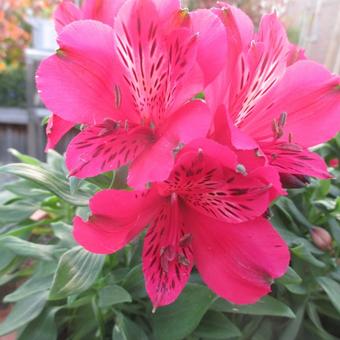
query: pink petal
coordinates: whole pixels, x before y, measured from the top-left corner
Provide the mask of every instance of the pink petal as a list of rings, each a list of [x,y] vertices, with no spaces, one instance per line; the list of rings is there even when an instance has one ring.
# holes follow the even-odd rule
[[[126,85],[122,81],[121,67],[114,51],[113,31],[110,27],[99,22],[87,20],[81,20],[70,24],[63,30],[58,39],[60,49],[57,54],[43,61],[37,73],[37,85],[42,99],[48,108],[53,112],[57,112],[60,117],[69,121],[94,124],[99,123],[106,118],[126,120],[124,119],[134,120],[136,116],[129,95],[126,91]],[[95,37],[95,39],[83,39],[87,36]]]
[[[178,193],[187,206],[209,217],[231,223],[240,223],[260,216],[267,210],[269,203],[269,190],[272,184],[266,181],[264,176],[254,173],[246,173],[246,168],[242,165],[238,165],[244,168],[244,173],[237,172],[237,161],[234,153],[225,146],[209,140],[197,140],[185,147],[176,160],[176,164],[169,178],[165,183],[160,185],[164,194],[174,192]]]
[[[167,122],[157,132],[161,137],[148,149],[139,156],[132,164],[129,170],[128,182],[131,187],[139,189],[144,188],[145,183],[162,181],[168,177],[171,170],[172,170],[176,153],[176,149],[182,145],[188,143],[194,139],[205,136],[207,134],[210,124],[210,113],[203,101],[195,100],[184,105],[180,110],[173,114]]]
[[[305,148],[293,143],[278,142],[274,143],[266,144],[261,145],[261,149],[267,156],[271,165],[277,168],[280,173],[284,173],[298,175],[305,175],[325,179],[330,178],[325,161],[318,155],[309,151]]]
[[[122,63],[125,67],[125,79],[133,96],[137,108],[142,118],[148,125],[151,120],[156,126],[170,113],[178,109],[183,103],[196,95],[198,91],[191,86],[186,89],[183,85],[183,79],[192,68],[195,62],[197,39],[190,29],[173,27],[164,21],[159,10],[151,0],[143,1],[128,1],[120,8],[115,25],[117,50]]]
[[[234,170],[225,170],[221,177],[220,170],[212,161],[212,159],[204,158],[204,152],[200,159],[188,162],[180,162],[174,171],[174,176],[180,178],[181,187],[177,191],[185,195],[184,200],[186,205],[199,212],[214,219],[231,223],[241,223],[260,216],[267,210],[269,203],[269,190],[272,186],[268,183],[265,183],[259,178],[250,174],[246,176],[238,173]]]
[[[224,2],[217,2],[217,9],[213,9],[213,12],[217,14],[220,18],[224,24],[227,30],[229,42],[236,45],[233,46],[234,49],[238,43],[241,49],[237,49],[237,53],[248,48],[250,42],[254,36],[254,27],[252,21],[248,15],[244,12],[238,8],[230,5]]]
[[[86,19],[91,19],[95,20],[100,21],[108,25],[113,26],[114,20],[120,8],[126,0],[85,0],[82,6],[83,18]]]
[[[66,154],[66,163],[71,175],[80,178],[92,177],[101,173],[114,170],[132,161],[142,153],[146,149],[151,146],[153,136],[150,129],[137,126],[131,128],[117,125],[115,121],[106,121],[102,124],[87,128],[76,136],[69,145]]]
[[[224,64],[227,57],[227,37],[225,28],[219,17],[207,9],[193,11],[190,15],[193,31],[198,33],[198,44],[197,61],[204,75],[205,83],[204,85],[209,84],[220,72]]]
[[[161,20],[166,20],[175,12],[180,10],[181,6],[181,1],[179,0],[152,0],[155,5],[158,11]]]
[[[90,206],[92,215],[87,222],[82,220],[79,216],[75,217],[74,222],[74,237],[76,241],[86,249],[91,252],[99,254],[108,254],[113,253],[122,248],[140,233],[152,219],[157,212],[158,207],[161,203],[158,196],[154,190],[140,192],[112,190],[106,190],[96,194],[90,201]]]
[[[284,77],[256,106],[253,110],[253,114],[246,119],[240,126],[245,132],[254,138],[259,141],[269,141],[273,139],[273,133],[272,128],[274,119],[278,122],[283,112],[287,116],[285,124],[283,128],[283,140],[287,141],[290,134],[291,140],[295,143],[307,147],[313,146],[326,141],[335,135],[340,129],[340,121],[339,117],[340,105],[340,92],[339,88],[340,82],[339,78],[331,75],[323,66],[311,61],[299,61],[288,68]]]
[[[244,58],[243,54],[247,51],[251,40],[253,39],[254,33],[254,28],[252,22],[248,16],[239,9],[222,2],[218,2],[217,4],[219,8],[213,10],[214,13],[219,16],[226,29],[227,37],[226,43],[227,49],[227,56],[225,60],[225,66],[221,68],[219,76],[209,85],[205,92],[207,103],[214,113],[222,103],[229,106],[229,92],[234,85],[235,73],[237,74],[239,68],[235,68],[235,65],[240,65],[240,57]]]
[[[234,147],[239,150],[253,150],[258,148],[258,144],[248,135],[241,130],[236,127],[232,121],[231,118],[224,105],[220,105],[215,112],[214,121],[213,126],[209,134],[209,137],[222,144],[232,145]]]
[[[287,66],[290,66],[296,62],[302,60],[306,60],[307,58],[305,54],[305,50],[297,45],[291,44],[290,47],[289,53],[287,59]]]
[[[186,233],[182,225],[182,220],[179,209],[177,199],[173,198],[172,203],[164,206],[159,212],[150,225],[144,241],[143,256],[143,269],[146,285],[146,289],[154,307],[155,308],[169,304],[176,300],[189,279],[193,263],[193,259],[191,245],[191,235]]]
[[[55,27],[58,34],[59,34],[64,27],[74,21],[76,21],[82,19],[82,13],[80,9],[71,1],[69,0],[63,0],[58,6],[54,13]]]
[[[75,124],[72,122],[66,121],[58,116],[59,115],[52,114],[49,119],[48,122],[46,129],[47,138],[47,142],[45,150],[46,151],[55,147],[63,136],[74,127]]]
[[[247,55],[240,55],[237,65],[235,67],[235,72],[232,81],[230,96],[229,110],[234,121],[238,126],[247,117],[252,115],[253,109],[256,104],[275,84],[283,75],[286,69],[287,59],[287,55],[290,47],[284,27],[279,21],[275,14],[264,16],[261,21],[258,35],[256,41],[252,42]]]
[[[185,220],[185,224],[191,230],[193,237],[193,248],[195,263],[200,274],[205,283],[218,295],[236,304],[247,304],[254,303],[262,297],[270,292],[273,279],[282,276],[288,268],[290,257],[288,248],[284,241],[267,220],[261,218],[241,224],[228,224],[216,221],[192,211],[188,211]]]

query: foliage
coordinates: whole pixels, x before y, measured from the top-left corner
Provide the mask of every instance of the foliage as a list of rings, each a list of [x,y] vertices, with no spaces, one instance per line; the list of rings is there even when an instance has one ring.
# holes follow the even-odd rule
[[[31,38],[30,31],[29,18],[33,16],[40,17],[50,18],[55,6],[59,2],[56,0],[0,0],[0,71],[5,69],[9,66],[14,67],[22,66],[24,61],[23,50],[29,45]]]
[[[10,67],[0,73],[0,106],[4,106],[11,107],[13,106],[18,107],[24,107],[26,98],[25,97],[25,74],[23,68],[18,68]]]
[[[146,296],[141,266],[141,240],[137,240],[120,252],[106,257],[89,253],[76,245],[72,237],[72,219],[75,213],[85,217],[88,215],[87,201],[92,194],[105,186],[121,187],[125,172],[118,172],[114,177],[111,173],[89,180],[78,180],[68,177],[63,157],[53,151],[49,151],[46,164],[14,151],[14,153],[23,163],[7,165],[0,168],[0,173],[16,175],[19,179],[4,186],[0,194],[0,246],[2,255],[0,261],[0,286],[19,287],[4,297],[4,303],[15,304],[9,316],[0,326],[0,336],[17,329],[21,340],[36,339],[124,339],[128,340],[143,339],[259,339],[263,340],[280,339],[334,339],[340,335],[337,325],[340,319],[340,270],[339,265],[340,243],[340,170],[331,170],[337,178],[323,181],[314,181],[306,188],[292,190],[289,195],[276,202],[271,209],[273,223],[288,243],[292,253],[291,267],[286,275],[275,282],[272,293],[254,305],[241,306],[233,305],[217,297],[201,283],[198,275],[194,271],[190,283],[176,302],[153,313],[151,305]],[[329,250],[323,251],[314,245],[310,230],[312,226],[322,227],[331,234],[333,241]],[[329,161],[340,156],[340,137],[322,146],[318,151]]]

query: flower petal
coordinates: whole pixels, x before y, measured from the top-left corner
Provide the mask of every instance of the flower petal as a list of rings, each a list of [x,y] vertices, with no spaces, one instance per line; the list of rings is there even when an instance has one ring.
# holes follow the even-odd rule
[[[288,141],[290,135],[293,142],[302,146],[307,147],[313,146],[326,141],[334,136],[340,129],[340,121],[339,117],[340,107],[340,78],[332,75],[323,66],[311,61],[303,60],[290,66],[282,80],[253,108],[253,114],[243,121],[240,127],[243,131],[250,135],[258,141],[270,142],[273,138],[272,128],[274,120],[279,121],[283,112],[286,116],[286,121],[283,130],[282,141]]]
[[[311,176],[324,179],[330,178],[330,174],[328,173],[327,166],[323,158],[294,143],[277,142],[268,144],[261,145],[262,150],[267,156],[271,165],[277,168],[280,173]]]
[[[283,75],[287,66],[287,57],[290,47],[285,30],[275,14],[264,16],[261,21],[259,31],[255,41],[252,42],[247,54],[241,54],[238,59],[237,66],[234,66],[235,71],[230,89],[229,108],[232,118],[236,125],[239,125],[246,117],[251,116],[255,105],[278,81]]]
[[[132,161],[151,145],[153,136],[150,129],[137,126],[131,128],[118,125],[120,124],[109,120],[101,124],[87,128],[76,136],[69,145],[66,154],[66,163],[71,175],[80,178],[92,177],[105,172],[114,170]]]
[[[42,99],[46,105],[52,112],[56,112],[63,119],[80,123],[97,124],[107,118],[132,121],[136,120],[136,114],[132,106],[130,95],[126,90],[126,83],[122,81],[121,66],[114,50],[113,30],[108,26],[96,21],[86,20],[82,20],[71,23],[64,28],[58,39],[60,50],[54,55],[42,62],[37,73],[37,85]],[[83,39],[88,36],[94,36],[96,39]]]
[[[103,23],[108,25],[113,26],[114,21],[117,14],[120,8],[126,0],[85,0],[82,6],[83,18],[86,19],[91,19],[103,22]]]
[[[155,309],[160,306],[169,304],[176,300],[189,279],[193,263],[193,258],[191,246],[191,235],[185,232],[177,200],[175,198],[171,204],[164,205],[150,225],[144,240],[143,257],[143,269],[146,285],[146,289]]]
[[[218,16],[208,9],[195,10],[190,15],[193,32],[199,32],[198,41],[197,61],[204,75],[205,82],[204,85],[208,84],[218,75],[222,68],[227,57],[227,37],[225,28]]]
[[[45,150],[46,151],[54,148],[63,136],[75,126],[76,125],[72,122],[66,121],[58,116],[59,115],[52,114],[49,119],[48,122],[46,129],[47,138],[47,142]]]
[[[54,15],[55,27],[58,34],[59,34],[64,27],[74,21],[76,21],[82,19],[82,13],[80,9],[73,2],[69,0],[63,0],[58,6],[54,13]]]
[[[196,266],[204,282],[218,295],[236,304],[247,304],[254,303],[263,296],[269,293],[272,279],[282,276],[288,268],[290,257],[288,248],[284,241],[267,220],[261,218],[241,224],[228,224],[216,221],[192,211],[188,211],[184,223],[190,229],[193,236],[193,250]]]
[[[257,217],[263,214],[269,206],[269,190],[272,186],[271,182],[268,182],[257,173],[246,173],[247,169],[243,165],[239,164],[240,170],[238,168],[236,156],[231,150],[224,146],[209,140],[198,140],[191,143],[186,147],[182,151],[177,158],[175,167],[169,178],[165,183],[160,185],[164,192],[175,192],[179,194],[186,205],[195,210],[212,218],[225,221],[231,223],[240,223]],[[255,152],[253,156],[255,159]]]
[[[142,118],[148,124],[151,120],[156,126],[168,114],[173,112],[179,107],[173,103],[180,100],[180,105],[198,94],[190,88],[185,90],[179,97],[179,93],[183,88],[183,79],[195,63],[197,39],[190,29],[173,27],[166,22],[152,0],[128,1],[120,8],[115,25],[115,36],[118,54],[125,69],[125,80],[134,99],[135,105]]]
[[[128,181],[129,185],[137,189],[142,189],[147,182],[156,182],[165,180],[169,175],[174,163],[177,148],[184,144],[191,142],[194,139],[202,137],[207,134],[210,124],[210,113],[206,105],[202,101],[196,100],[185,104],[181,109],[174,113],[162,128],[157,132],[161,136],[156,143],[142,153],[132,164],[129,170]]]
[[[87,222],[83,220],[78,216],[74,218],[74,237],[76,241],[86,249],[91,252],[99,254],[108,254],[113,253],[122,248],[140,233],[152,219],[154,215],[157,211],[157,207],[160,203],[158,194],[154,190],[140,192],[112,190],[106,190],[98,193],[91,199],[90,204],[92,215]]]

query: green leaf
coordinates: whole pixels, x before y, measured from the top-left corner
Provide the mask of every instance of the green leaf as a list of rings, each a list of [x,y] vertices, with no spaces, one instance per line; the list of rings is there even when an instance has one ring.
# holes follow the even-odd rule
[[[298,284],[302,282],[302,280],[300,276],[290,267],[289,268],[286,274],[282,277],[276,280],[276,282],[277,282],[284,285],[291,284]]]
[[[39,166],[42,163],[37,159],[32,157],[21,153],[18,151],[14,149],[9,149],[8,152],[22,162],[26,164]]]
[[[208,311],[203,318],[197,329],[195,330],[194,334],[200,337],[206,338],[221,339],[227,339],[241,336],[241,333],[239,329],[222,313],[214,311]]]
[[[123,288],[117,285],[112,285],[102,288],[99,292],[99,297],[98,306],[102,308],[109,307],[112,305],[126,302],[130,302],[133,300],[132,299],[129,293]]]
[[[0,238],[0,245],[5,248],[20,256],[37,258],[45,261],[49,261],[53,260],[55,254],[56,246],[52,245],[42,245],[34,243],[12,236],[6,236]]]
[[[122,285],[134,298],[142,298],[146,296],[146,294],[144,278],[142,270],[142,265],[137,265],[128,273]]]
[[[183,338],[191,333],[195,329],[215,298],[214,294],[207,288],[205,286],[193,284],[188,284],[179,297],[174,303],[168,306],[160,308],[156,313],[153,319],[154,331],[156,339],[169,340],[183,339]]]
[[[296,318],[292,320],[289,321],[286,325],[279,337],[279,340],[298,340],[298,335],[302,324],[305,311],[305,305],[303,304],[298,307],[298,308],[296,312]]]
[[[140,327],[134,322],[130,320],[121,314],[119,313],[116,318],[116,324],[114,327],[112,335],[112,340],[147,340],[149,339],[146,335],[142,328]]]
[[[32,202],[22,201],[17,201],[17,202],[6,205],[4,205],[0,206],[0,225],[4,225],[12,223],[19,223],[24,220],[30,217],[38,208],[37,204],[32,204]]]
[[[318,277],[316,280],[320,285],[326,293],[328,296],[333,305],[337,310],[340,314],[340,284],[333,280],[329,278],[325,277]]]
[[[57,340],[58,332],[55,320],[55,314],[63,307],[55,307],[51,309],[43,311],[40,316],[26,326],[23,332],[19,336],[18,340],[47,340],[45,339],[52,340]]]
[[[47,292],[39,293],[33,295],[16,303],[10,314],[4,322],[0,324],[0,336],[2,336],[20,328],[37,317],[43,309],[45,305],[47,297]]]
[[[43,189],[38,185],[30,181],[22,179],[23,180],[18,180],[5,185],[4,184],[4,189],[9,191],[15,194],[19,197],[25,197],[34,198],[35,201],[45,199],[50,193]]]
[[[4,302],[15,302],[23,299],[29,296],[39,292],[46,291],[51,287],[53,276],[49,275],[51,276],[39,277],[34,277],[34,276],[28,280],[12,293],[5,296],[4,298]]]
[[[51,224],[54,234],[61,242],[62,245],[64,245],[68,248],[72,248],[76,246],[76,242],[74,240],[72,230],[73,232],[73,227],[63,222],[57,222]]]
[[[80,247],[75,247],[62,255],[58,264],[49,297],[49,299],[54,300],[63,299],[70,295],[81,293],[91,287],[100,273],[104,263],[105,256],[90,253]]]
[[[7,267],[13,260],[15,258],[15,254],[9,250],[1,246],[0,249],[1,256],[0,257],[0,271],[1,271]]]
[[[256,315],[279,316],[280,317],[294,318],[296,316],[291,309],[286,305],[280,301],[270,296],[266,296],[259,301],[255,304],[249,305],[236,305],[222,299],[218,299],[213,305],[211,309],[217,311],[229,313],[243,314]]]
[[[296,256],[301,259],[315,266],[320,268],[324,268],[326,265],[325,263],[319,260],[306,248],[304,244],[301,243],[301,244],[291,248],[291,252]]]
[[[0,167],[0,173],[6,173],[18,176],[25,179],[30,180],[51,192],[65,201],[73,205],[78,206],[88,206],[88,195],[84,193],[82,194],[71,194],[68,182],[63,177],[58,174],[36,166],[25,164],[11,164]]]

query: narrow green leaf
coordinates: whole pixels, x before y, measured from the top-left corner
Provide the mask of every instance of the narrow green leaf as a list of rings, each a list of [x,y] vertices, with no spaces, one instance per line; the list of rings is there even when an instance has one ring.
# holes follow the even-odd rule
[[[276,282],[277,282],[284,285],[291,284],[298,284],[302,282],[302,280],[300,276],[290,267],[289,268],[286,274],[282,277],[276,280]]]
[[[84,206],[88,205],[88,197],[85,193],[81,194],[71,194],[68,182],[61,176],[57,174],[37,166],[18,163],[20,164],[11,164],[0,167],[0,173],[6,173],[30,180],[38,184],[43,188],[51,192],[65,201],[73,205],[80,206]]]
[[[304,316],[305,310],[305,305],[303,304],[298,307],[298,308],[296,312],[296,318],[288,322],[279,337],[279,340],[298,340],[298,335],[301,328]]]
[[[0,336],[2,336],[20,328],[37,317],[40,314],[44,307],[47,299],[47,292],[40,292],[20,301],[16,304],[7,318],[4,322],[0,324]]]
[[[226,339],[233,338],[241,336],[241,332],[223,313],[214,311],[208,311],[203,318],[201,322],[195,331],[194,334],[200,337],[205,338],[222,339]]]
[[[64,245],[68,248],[72,248],[77,245],[74,239],[72,233],[73,227],[63,222],[57,222],[51,224],[54,234],[61,242]]]
[[[296,256],[301,259],[315,266],[320,268],[324,268],[326,265],[325,263],[319,260],[306,248],[304,244],[300,244],[296,246],[291,248],[291,252]]]
[[[157,310],[153,319],[154,331],[156,339],[169,340],[183,339],[192,332],[197,326],[215,298],[214,294],[207,288],[205,286],[193,284],[188,284],[177,300],[172,304],[168,306],[160,308]]]
[[[91,287],[100,273],[105,260],[105,256],[90,253],[80,247],[75,247],[62,255],[58,264],[49,297],[49,299],[54,300],[66,298],[67,296],[80,293]]]
[[[26,326],[23,332],[19,336],[18,340],[47,340],[45,339],[52,340],[57,340],[58,332],[55,320],[55,314],[63,307],[55,307],[48,310],[43,311],[40,316]]]
[[[52,283],[53,276],[49,275],[51,276],[39,277],[34,277],[34,276],[28,280],[12,293],[5,296],[4,298],[4,302],[15,302],[23,299],[36,293],[44,291],[47,291],[50,287]]]
[[[19,223],[24,220],[28,218],[38,209],[38,205],[32,203],[25,200],[26,201],[22,200],[6,205],[4,205],[0,206],[0,224],[3,225],[14,223],[15,224]]]
[[[337,310],[340,314],[340,284],[333,280],[329,278],[325,277],[319,277],[318,276],[317,281],[326,293],[328,296],[333,305]]]
[[[23,154],[18,151],[14,149],[9,149],[8,152],[22,162],[26,164],[35,165],[39,166],[41,163],[39,160],[30,156]]]
[[[1,246],[0,249],[1,256],[0,257],[0,271],[1,271],[7,267],[13,260],[15,258],[15,254],[9,250]]]
[[[149,339],[146,335],[142,328],[138,326],[139,325],[119,313],[117,316],[116,320],[116,324],[114,327],[112,335],[112,340],[147,340]]]
[[[236,305],[222,299],[218,299],[213,305],[211,309],[217,311],[229,313],[243,314],[256,315],[279,316],[280,317],[294,318],[296,316],[291,309],[286,305],[280,301],[270,296],[266,296],[259,301],[255,304],[249,305]]]
[[[56,246],[52,245],[43,245],[34,243],[12,236],[6,236],[0,238],[0,245],[5,248],[20,256],[37,258],[42,260],[47,261],[53,260],[55,254]]]
[[[103,288],[99,291],[99,299],[98,303],[99,307],[103,308],[112,306],[112,305],[126,302],[130,302],[133,300],[132,299],[129,293],[123,288],[117,285],[111,285]]]
[[[142,298],[146,296],[145,284],[142,269],[142,265],[137,265],[128,273],[122,285],[134,298]]]

